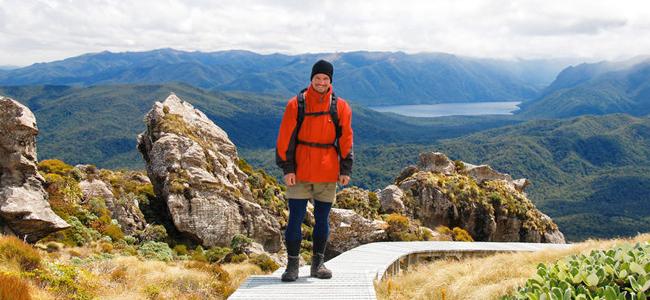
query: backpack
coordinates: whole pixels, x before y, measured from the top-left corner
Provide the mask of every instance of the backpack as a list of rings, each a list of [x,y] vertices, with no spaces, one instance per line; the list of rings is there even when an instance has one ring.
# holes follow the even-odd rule
[[[298,109],[296,131],[295,140],[296,138],[296,145],[299,144],[322,148],[334,147],[340,155],[340,149],[338,141],[342,134],[342,129],[339,123],[338,111],[337,104],[338,97],[332,91],[330,107],[329,111],[314,112],[306,113],[305,110],[305,101],[304,94],[307,89],[304,89],[297,95]],[[310,116],[316,116],[323,115],[329,113],[332,119],[332,122],[335,127],[336,135],[335,140],[330,144],[317,143],[302,141],[298,139],[298,135],[303,122],[305,117]]]

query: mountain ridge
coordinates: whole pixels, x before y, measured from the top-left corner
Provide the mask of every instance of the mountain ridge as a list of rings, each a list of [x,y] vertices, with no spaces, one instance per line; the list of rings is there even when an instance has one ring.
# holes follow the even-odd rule
[[[332,53],[315,53],[295,55],[275,54],[264,55],[244,50],[232,50],[212,52],[189,52],[167,48],[141,52],[108,52],[90,53],[57,61],[37,64],[0,73],[0,86],[44,84],[86,86],[102,84],[158,84],[174,82],[183,82],[204,89],[226,91],[244,91],[291,96],[309,81],[308,75],[312,64],[319,58],[329,59],[335,64],[334,87],[351,102],[368,105],[413,104],[423,103],[519,100],[533,99],[538,94],[541,77],[549,81],[560,70],[559,65],[538,73],[535,79],[527,74],[542,64],[529,61],[513,61],[500,64],[498,60],[468,58],[445,53],[426,53],[408,54],[401,52],[377,52],[363,51]]]

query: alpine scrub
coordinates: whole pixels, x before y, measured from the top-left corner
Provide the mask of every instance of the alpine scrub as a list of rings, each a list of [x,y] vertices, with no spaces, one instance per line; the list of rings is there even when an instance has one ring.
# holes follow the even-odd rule
[[[521,288],[513,295],[503,297],[503,299],[603,299],[607,300],[624,299],[647,299],[650,286],[650,243],[646,242],[634,245],[626,244],[606,251],[600,250],[594,250],[588,255],[574,255],[550,265],[539,264],[535,275],[526,282],[525,286]]]

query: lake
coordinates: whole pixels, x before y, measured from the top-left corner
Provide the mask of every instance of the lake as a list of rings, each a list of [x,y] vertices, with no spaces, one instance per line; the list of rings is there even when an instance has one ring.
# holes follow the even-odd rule
[[[461,103],[424,104],[412,105],[373,106],[368,108],[376,111],[383,112],[390,112],[406,116],[419,117],[434,117],[456,115],[491,115],[495,114],[510,115],[519,108],[516,106],[522,102],[518,101],[506,101],[504,102],[483,102]]]

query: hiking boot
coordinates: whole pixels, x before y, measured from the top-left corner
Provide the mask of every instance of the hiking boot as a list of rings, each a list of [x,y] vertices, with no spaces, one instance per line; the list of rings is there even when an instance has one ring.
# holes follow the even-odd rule
[[[285,282],[291,282],[296,280],[299,276],[299,256],[288,256],[288,261],[287,266],[285,271],[282,275],[281,280]]]
[[[324,254],[317,253],[312,256],[312,261],[310,275],[311,277],[315,277],[321,279],[329,279],[333,276],[331,270],[327,269],[324,264]]]

